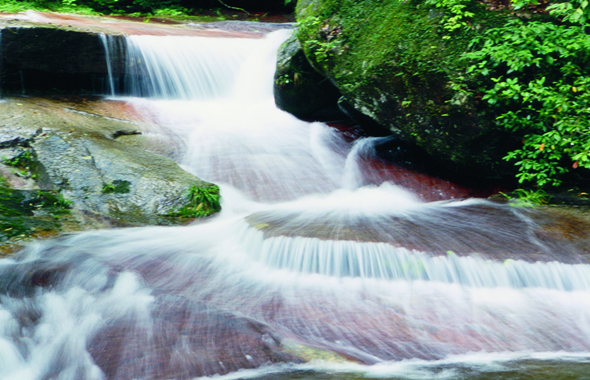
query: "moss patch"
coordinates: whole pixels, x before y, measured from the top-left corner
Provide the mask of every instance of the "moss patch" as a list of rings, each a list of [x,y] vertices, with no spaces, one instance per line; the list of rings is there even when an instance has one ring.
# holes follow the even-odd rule
[[[70,202],[64,199],[58,194],[46,191],[20,190],[10,189],[0,185],[0,242],[4,242],[15,237],[24,237],[42,231],[60,230],[60,225],[58,215],[69,213]]]
[[[108,184],[107,183],[103,184],[102,193],[106,194],[113,193],[120,194],[129,193],[130,191],[130,187],[131,183],[129,181],[121,180],[114,180],[112,183]]]
[[[291,340],[286,339],[281,342],[281,347],[285,352],[300,358],[306,362],[313,361],[323,361],[333,363],[342,363],[351,362],[348,359],[334,352],[324,349],[310,346]]]

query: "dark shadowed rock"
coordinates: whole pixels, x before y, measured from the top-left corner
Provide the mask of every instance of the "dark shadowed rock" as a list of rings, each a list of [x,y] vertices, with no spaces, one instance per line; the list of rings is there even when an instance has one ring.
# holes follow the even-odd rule
[[[8,66],[14,66],[21,70],[37,70],[47,72],[81,74],[106,74],[107,70],[104,49],[99,39],[95,33],[76,32],[46,27],[15,28],[11,27],[3,30],[2,46],[4,64]]]
[[[16,94],[27,93],[106,93],[108,72],[106,63],[105,50],[98,33],[89,31],[67,30],[45,25],[32,26],[25,24],[17,27],[10,26],[0,30],[2,34],[0,49],[2,53],[2,84],[3,92]]]
[[[281,47],[277,60],[277,68],[274,78],[274,94],[277,107],[292,114],[300,119],[308,121],[330,121],[343,119],[347,117],[338,109],[337,102],[340,97],[340,92],[329,80],[315,71],[309,63],[295,35],[292,35]]]

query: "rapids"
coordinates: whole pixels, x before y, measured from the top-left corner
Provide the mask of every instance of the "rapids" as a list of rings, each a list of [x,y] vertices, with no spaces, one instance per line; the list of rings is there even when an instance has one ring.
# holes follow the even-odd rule
[[[174,147],[174,157],[184,169],[221,187],[224,207],[220,215],[182,227],[156,227],[85,232],[31,244],[13,257],[0,260],[0,379],[8,380],[188,379],[218,375],[226,379],[359,379],[364,378],[443,379],[526,378],[531,373],[552,380],[568,373],[588,374],[590,355],[590,270],[584,245],[568,242],[550,228],[558,223],[535,212],[476,199],[429,202],[390,181],[382,182],[363,166],[363,157],[371,149],[374,139],[352,141],[323,123],[305,123],[275,108],[272,91],[276,51],[289,32],[276,31],[261,39],[137,36],[127,37],[125,83],[110,82],[111,95],[132,103],[153,125],[152,138]],[[108,36],[104,36],[110,59],[121,59]]]

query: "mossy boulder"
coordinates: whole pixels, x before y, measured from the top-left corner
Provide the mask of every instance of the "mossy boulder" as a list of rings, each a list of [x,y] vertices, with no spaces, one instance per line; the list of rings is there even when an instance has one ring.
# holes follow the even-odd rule
[[[342,95],[341,102],[362,115],[367,116],[388,131],[421,148],[433,159],[456,171],[472,170],[480,174],[490,174],[497,170],[501,158],[512,144],[514,139],[496,125],[494,116],[487,112],[478,95],[465,92],[455,84],[464,82],[468,63],[461,59],[473,37],[489,26],[503,22],[506,16],[502,13],[488,11],[484,5],[474,4],[471,10],[474,14],[471,26],[451,31],[444,28],[445,12],[420,0],[406,2],[370,0],[300,0],[297,6],[297,16],[300,26],[297,35],[309,63],[338,88]]]
[[[0,125],[0,172],[6,179],[6,184],[20,190],[39,190],[65,198],[80,217],[109,221],[109,225],[124,226],[135,226],[157,224],[175,224],[185,222],[187,218],[206,216],[219,210],[219,188],[183,170],[171,159],[150,149],[149,142],[141,131],[148,127],[141,122],[121,119],[99,114],[122,106],[113,106],[110,101],[93,100],[81,104],[66,99],[20,98],[9,98],[0,103],[0,112],[5,116]],[[201,212],[179,214],[179,211],[192,207]],[[206,191],[206,199],[195,197],[195,193]],[[88,224],[88,220],[82,220],[81,225]],[[81,110],[91,110],[97,113],[89,113]],[[83,225],[76,229],[86,229]]]

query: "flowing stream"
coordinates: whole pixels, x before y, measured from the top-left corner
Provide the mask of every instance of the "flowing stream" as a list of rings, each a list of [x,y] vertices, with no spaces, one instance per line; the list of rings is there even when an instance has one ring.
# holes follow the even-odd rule
[[[118,94],[154,122],[154,136],[163,134],[175,149],[174,157],[184,169],[221,187],[223,211],[215,217],[183,227],[156,227],[87,232],[32,244],[12,258],[0,260],[0,380],[190,379],[218,375],[225,379],[435,379],[534,379],[583,378],[590,367],[590,269],[582,249],[542,231],[552,224],[533,211],[476,199],[428,202],[391,182],[379,183],[362,163],[374,140],[349,141],[340,132],[321,123],[305,123],[275,108],[272,92],[276,50],[290,32],[277,30],[260,39],[140,36],[127,37],[126,79]]]

